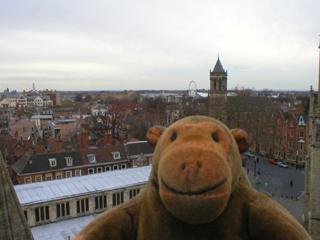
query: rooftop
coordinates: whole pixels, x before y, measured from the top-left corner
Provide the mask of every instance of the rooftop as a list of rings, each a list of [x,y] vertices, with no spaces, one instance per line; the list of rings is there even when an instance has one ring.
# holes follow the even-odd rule
[[[129,169],[107,172],[96,174],[51,181],[28,184],[18,185],[14,186],[18,197],[22,206],[24,206],[52,201],[85,195],[108,191],[115,189],[144,184],[148,181],[151,170],[151,166],[144,167],[134,168]]]

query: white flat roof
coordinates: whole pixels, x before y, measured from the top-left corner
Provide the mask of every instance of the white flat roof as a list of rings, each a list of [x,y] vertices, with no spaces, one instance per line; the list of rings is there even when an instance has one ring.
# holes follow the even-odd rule
[[[93,214],[87,216],[65,220],[61,221],[38,226],[31,227],[31,231],[34,238],[34,240],[67,240],[69,236],[71,240],[72,239],[88,224],[96,217],[100,214]]]
[[[53,118],[52,115],[35,115],[30,118],[32,119],[52,119]]]
[[[14,186],[17,195],[22,206],[30,205],[52,201],[74,197],[113,190],[138,185],[145,184],[149,178],[151,170],[151,165],[143,167],[126,169],[127,170],[120,170],[95,174],[50,181],[19,185]]]

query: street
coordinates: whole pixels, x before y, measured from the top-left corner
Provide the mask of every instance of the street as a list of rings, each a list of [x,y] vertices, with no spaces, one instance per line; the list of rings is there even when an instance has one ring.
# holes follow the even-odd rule
[[[288,168],[285,168],[269,163],[267,158],[258,157],[259,160],[256,164],[256,171],[261,173],[255,176],[254,172],[255,166],[253,157],[249,158],[247,157],[246,167],[251,184],[253,188],[265,194],[279,203],[284,207],[306,228],[307,224],[303,223],[302,218],[304,202],[304,189],[305,175],[304,170],[296,170],[293,166],[288,166]],[[292,186],[290,185],[290,181],[292,181]]]

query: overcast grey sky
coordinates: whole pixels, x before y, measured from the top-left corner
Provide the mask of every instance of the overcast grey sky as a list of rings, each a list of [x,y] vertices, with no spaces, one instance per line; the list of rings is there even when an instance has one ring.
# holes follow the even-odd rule
[[[195,81],[198,88],[209,89],[209,71],[214,67],[219,53],[222,65],[228,72],[228,90],[238,85],[256,89],[293,90],[309,90],[311,84],[317,89],[319,59],[320,7],[320,0],[203,0],[193,1],[164,0],[160,1],[120,0],[109,1],[69,0],[40,1],[24,0],[0,0],[0,78],[2,90],[8,87],[20,91],[31,88],[34,82],[37,89],[80,90],[188,89],[190,81]]]

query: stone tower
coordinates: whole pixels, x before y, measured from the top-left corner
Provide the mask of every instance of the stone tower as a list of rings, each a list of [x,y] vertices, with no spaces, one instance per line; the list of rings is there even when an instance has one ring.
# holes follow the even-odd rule
[[[308,150],[306,163],[305,194],[304,219],[308,224],[308,228],[309,232],[313,239],[320,239],[320,51],[319,53],[319,71],[318,88],[318,92],[315,94],[311,86],[310,94],[311,92],[310,100],[309,121]],[[320,43],[319,45],[319,51],[320,49]]]
[[[226,109],[227,99],[227,71],[224,70],[222,64],[221,64],[219,56],[218,57],[218,58],[214,68],[212,71],[210,69],[210,88],[209,109],[209,115],[225,123],[226,123],[227,115]]]
[[[27,216],[24,214],[12,183],[8,172],[6,162],[5,164],[1,151],[0,153],[0,207],[0,239],[13,240],[21,239],[26,240],[34,240],[32,233],[26,219]]]

